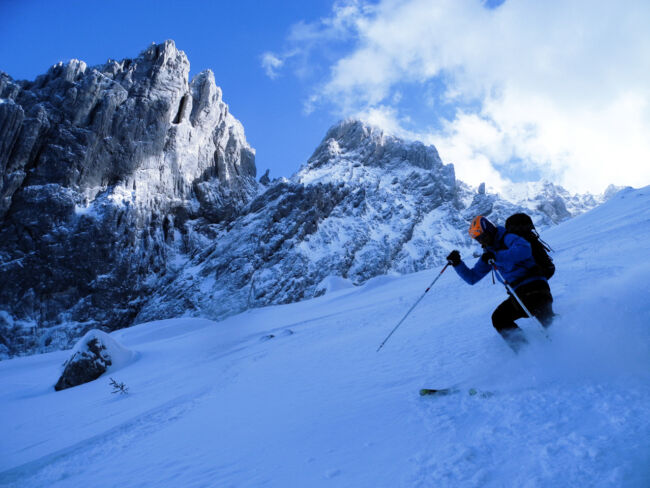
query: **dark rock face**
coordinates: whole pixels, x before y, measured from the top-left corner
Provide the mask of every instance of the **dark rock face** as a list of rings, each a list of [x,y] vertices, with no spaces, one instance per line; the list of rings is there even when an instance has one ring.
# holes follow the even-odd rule
[[[111,357],[107,352],[106,346],[101,342],[99,338],[91,338],[85,345],[85,350],[75,353],[65,364],[65,368],[54,388],[58,391],[80,385],[94,380],[100,377],[112,363]]]
[[[174,274],[183,255],[195,252],[200,242],[186,222],[216,223],[230,220],[258,193],[254,152],[247,144],[241,124],[231,116],[209,70],[188,81],[189,63],[184,53],[169,41],[146,49],[137,59],[127,59],[89,68],[81,60],[57,65],[33,82],[17,81],[0,72],[0,312],[0,334],[11,355],[22,350],[59,348],[92,327],[102,326],[112,329],[129,326],[159,278]],[[65,332],[49,328],[60,323],[70,324]]]
[[[271,180],[269,176],[270,170],[267,169],[263,176],[261,177],[259,181],[261,185],[268,186],[271,182]]]

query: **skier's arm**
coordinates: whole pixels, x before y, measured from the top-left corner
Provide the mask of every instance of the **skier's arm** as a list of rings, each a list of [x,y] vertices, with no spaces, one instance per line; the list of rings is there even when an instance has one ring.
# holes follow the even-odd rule
[[[522,261],[532,256],[532,252],[530,244],[524,239],[518,236],[511,234],[506,234],[504,242],[508,249],[501,250],[496,252],[496,261],[504,263],[504,262],[517,263]]]
[[[471,269],[467,267],[465,263],[462,261],[456,266],[454,268],[458,275],[466,282],[471,285],[473,285],[482,279],[486,275],[490,272],[491,268],[488,264],[479,259],[476,263]]]

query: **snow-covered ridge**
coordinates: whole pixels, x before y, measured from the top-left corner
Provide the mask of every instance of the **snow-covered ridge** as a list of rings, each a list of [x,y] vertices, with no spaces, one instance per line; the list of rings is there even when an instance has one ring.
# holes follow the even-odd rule
[[[500,193],[486,195],[485,184],[473,189],[455,179],[453,164],[443,164],[434,146],[426,146],[418,141],[406,141],[386,133],[380,128],[371,126],[358,120],[347,119],[332,127],[307,163],[292,177],[292,181],[304,184],[327,183],[362,183],[388,186],[404,176],[418,171],[422,174],[431,173],[447,187],[455,188],[464,206],[472,206],[468,193],[479,195],[479,200],[483,199],[483,213],[488,214],[493,211],[493,204],[509,206],[508,211],[515,207],[529,211],[540,228],[555,224],[593,208],[606,200],[622,188],[610,186],[603,195],[581,194],[572,194],[562,187],[546,180],[536,182],[514,183],[504,188]],[[503,221],[507,215],[496,211],[492,218]]]
[[[441,264],[454,247],[469,253],[473,245],[467,233],[468,221],[482,213],[502,225],[508,215],[522,210],[530,213],[541,230],[572,217],[565,203],[571,196],[563,189],[550,183],[538,184],[539,194],[530,189],[522,201],[512,201],[485,191],[485,184],[476,190],[455,179],[452,165],[443,163],[434,147],[405,141],[358,121],[345,120],[330,129],[312,156],[290,180],[276,181],[246,208],[240,218],[223,227],[214,226],[215,242],[144,306],[137,320],[141,321],[187,313],[199,316],[222,317],[248,308],[295,301],[319,295],[324,291],[323,281],[334,276],[358,285],[373,277],[394,273],[410,273]],[[585,211],[599,202],[594,198],[573,212]]]

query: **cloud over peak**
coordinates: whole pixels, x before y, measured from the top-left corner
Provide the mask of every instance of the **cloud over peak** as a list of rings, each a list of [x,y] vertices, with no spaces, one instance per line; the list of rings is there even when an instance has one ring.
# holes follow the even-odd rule
[[[312,105],[334,111],[342,117],[360,115],[381,117],[388,129],[407,131],[437,145],[442,157],[457,164],[459,177],[473,183],[479,167],[481,176],[491,176],[497,186],[503,181],[537,174],[577,190],[602,191],[607,184],[649,184],[650,176],[650,37],[647,33],[650,3],[644,0],[633,0],[620,4],[606,1],[508,0],[494,9],[476,0],[384,0],[371,4],[359,1],[335,3],[331,17],[294,27],[289,49],[298,49],[298,39],[308,41],[309,58],[327,62],[328,70],[313,83]]]

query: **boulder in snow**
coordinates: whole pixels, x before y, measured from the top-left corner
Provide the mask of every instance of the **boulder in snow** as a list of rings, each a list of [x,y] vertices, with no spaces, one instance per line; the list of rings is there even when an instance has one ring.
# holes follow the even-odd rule
[[[85,334],[83,338],[74,347],[71,357],[65,362],[63,371],[55,386],[55,390],[58,391],[92,381],[98,378],[108,370],[115,370],[129,362],[133,358],[133,353],[125,348],[107,333],[94,329]]]

